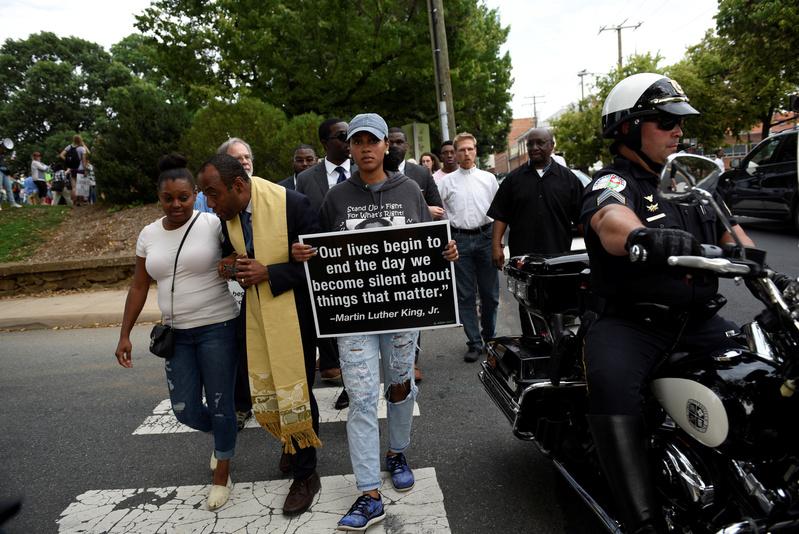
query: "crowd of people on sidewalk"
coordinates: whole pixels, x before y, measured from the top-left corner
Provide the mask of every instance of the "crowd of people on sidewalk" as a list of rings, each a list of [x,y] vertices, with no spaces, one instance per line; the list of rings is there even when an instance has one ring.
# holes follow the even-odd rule
[[[32,153],[28,175],[22,173],[12,174],[4,164],[2,158],[4,154],[0,153],[0,209],[1,211],[3,202],[16,209],[26,205],[47,205],[56,206],[60,205],[77,206],[97,203],[96,182],[93,165],[89,162],[90,151],[80,135],[75,134],[71,143],[60,152],[54,162],[47,164],[42,161],[43,155],[38,150]]]

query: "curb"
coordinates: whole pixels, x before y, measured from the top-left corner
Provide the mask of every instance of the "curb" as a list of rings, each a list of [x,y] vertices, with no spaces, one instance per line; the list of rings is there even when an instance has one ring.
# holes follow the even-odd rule
[[[44,297],[31,297],[0,300],[0,330],[24,330],[95,327],[121,323],[127,294],[127,290],[105,290]],[[158,321],[162,317],[158,308],[156,288],[150,288],[145,306],[139,316],[137,324]]]

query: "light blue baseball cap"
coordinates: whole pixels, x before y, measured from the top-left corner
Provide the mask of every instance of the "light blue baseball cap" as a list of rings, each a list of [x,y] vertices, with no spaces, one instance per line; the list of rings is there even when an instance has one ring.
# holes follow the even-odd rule
[[[365,113],[356,115],[349,123],[347,134],[347,140],[357,133],[363,131],[369,132],[380,140],[388,138],[388,127],[384,119],[379,115],[375,113]]]

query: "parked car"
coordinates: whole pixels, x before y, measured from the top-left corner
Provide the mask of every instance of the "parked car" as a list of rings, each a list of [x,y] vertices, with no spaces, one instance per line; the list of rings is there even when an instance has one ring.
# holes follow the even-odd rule
[[[739,215],[781,220],[788,222],[799,232],[799,182],[797,150],[797,141],[799,130],[795,129],[776,134],[767,138],[754,147],[741,161],[731,161],[732,169],[722,174],[720,189],[728,206],[735,215]]]

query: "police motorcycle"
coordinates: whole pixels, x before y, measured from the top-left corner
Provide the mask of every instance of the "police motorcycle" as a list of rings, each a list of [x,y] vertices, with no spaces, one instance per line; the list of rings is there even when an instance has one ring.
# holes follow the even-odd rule
[[[672,256],[667,260],[670,266],[710,271],[721,277],[739,279],[766,308],[734,335],[741,347],[704,354],[674,353],[664,358],[653,371],[645,397],[648,454],[668,531],[689,533],[710,532],[722,534],[766,532],[799,532],[799,395],[795,394],[799,371],[799,297],[793,287],[780,292],[764,262],[765,252],[737,245],[721,248],[703,244],[703,256]],[[509,289],[529,313],[536,333],[529,337],[499,337],[491,341],[478,378],[490,397],[510,421],[514,436],[536,444],[609,532],[621,532],[600,471],[586,417],[588,406],[586,383],[581,363],[582,338],[593,317],[587,254],[578,252],[555,256],[528,255],[511,258],[505,269]],[[729,221],[712,196],[720,173],[710,159],[691,155],[677,155],[670,158],[661,175],[659,194],[665,200],[686,204],[700,203],[716,212],[729,231]],[[646,261],[647,250],[634,246],[629,253],[631,261]]]

